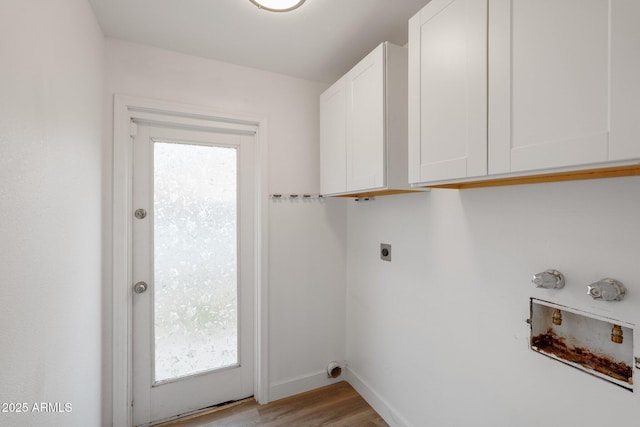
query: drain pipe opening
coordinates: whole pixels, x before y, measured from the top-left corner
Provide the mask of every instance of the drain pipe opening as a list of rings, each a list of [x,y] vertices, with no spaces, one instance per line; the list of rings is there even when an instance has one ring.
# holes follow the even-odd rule
[[[333,361],[328,364],[327,368],[327,372],[328,378],[336,379],[337,378],[342,374],[342,369],[339,363],[334,361]]]

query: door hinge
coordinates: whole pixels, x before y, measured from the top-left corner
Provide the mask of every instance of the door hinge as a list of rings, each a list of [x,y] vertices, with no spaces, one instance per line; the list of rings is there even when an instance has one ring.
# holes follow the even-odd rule
[[[137,127],[136,123],[133,122],[133,119],[130,123],[130,136],[132,137],[136,137],[137,135]]]

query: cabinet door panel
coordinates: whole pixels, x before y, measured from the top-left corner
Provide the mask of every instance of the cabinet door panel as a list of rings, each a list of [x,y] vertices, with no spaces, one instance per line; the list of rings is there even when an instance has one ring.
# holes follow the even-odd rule
[[[384,65],[384,46],[380,45],[356,65],[346,76],[347,98],[347,151],[346,155],[347,167],[347,191],[355,191],[384,187],[385,130]]]
[[[611,36],[611,135],[610,160],[622,160],[634,158],[640,158],[640,86],[638,82],[640,74],[640,0],[614,0],[611,7],[611,23],[612,27]]]
[[[487,61],[487,2],[475,0],[433,0],[420,13],[410,20],[409,28],[410,46],[410,128],[411,164],[410,180],[423,182],[486,175]]]
[[[558,140],[545,144],[533,144],[512,148],[511,153],[511,170],[516,171],[547,168],[558,168],[578,164],[598,163],[607,158],[608,137],[607,133],[599,134],[595,133],[591,135],[582,136],[566,140]]]
[[[489,118],[489,173],[493,174],[569,166],[608,161],[609,137],[609,72],[608,68],[609,48],[609,0],[536,0],[493,0],[490,7]]]
[[[320,186],[322,194],[334,194],[346,192],[346,95],[345,78],[343,77],[335,83],[320,96],[320,104]]]

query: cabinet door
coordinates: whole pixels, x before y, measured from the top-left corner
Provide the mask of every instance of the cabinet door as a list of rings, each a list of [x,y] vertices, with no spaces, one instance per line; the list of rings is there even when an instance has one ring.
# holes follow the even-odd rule
[[[320,190],[322,194],[334,194],[346,192],[346,95],[345,78],[343,77],[326,90],[320,97]]]
[[[489,40],[489,173],[493,174],[573,166],[607,161],[609,157],[609,119],[610,75],[609,65],[610,47],[610,4],[615,8],[617,2],[608,0],[491,0]]]
[[[640,85],[639,81],[640,71],[640,0],[614,0],[611,5],[611,58],[610,73],[611,82],[610,143],[610,161],[625,160],[635,158],[640,158]]]
[[[487,168],[487,1],[477,0],[433,0],[409,21],[409,178],[411,183],[454,179],[486,175]]]
[[[385,186],[385,116],[384,47],[382,43],[354,67],[346,76],[347,110],[347,148],[346,153],[347,191],[357,191],[374,189]]]

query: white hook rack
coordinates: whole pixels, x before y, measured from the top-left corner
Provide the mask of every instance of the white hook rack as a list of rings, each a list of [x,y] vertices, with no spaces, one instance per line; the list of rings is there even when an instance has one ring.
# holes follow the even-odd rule
[[[277,193],[269,195],[272,200],[319,200],[323,199],[323,195],[319,194],[311,194],[307,193],[299,194],[294,194]]]

